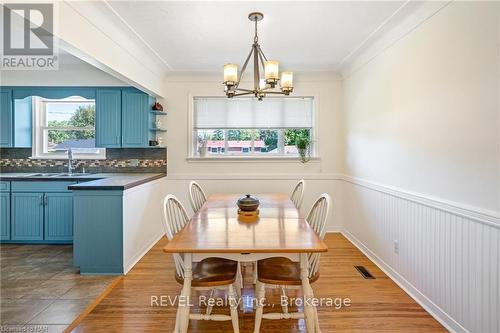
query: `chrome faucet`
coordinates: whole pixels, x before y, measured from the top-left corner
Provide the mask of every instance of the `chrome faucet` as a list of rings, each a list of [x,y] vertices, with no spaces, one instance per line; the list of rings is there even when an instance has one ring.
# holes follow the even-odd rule
[[[72,171],[75,169],[73,165],[73,153],[71,148],[69,148],[68,151],[68,174],[72,174]]]

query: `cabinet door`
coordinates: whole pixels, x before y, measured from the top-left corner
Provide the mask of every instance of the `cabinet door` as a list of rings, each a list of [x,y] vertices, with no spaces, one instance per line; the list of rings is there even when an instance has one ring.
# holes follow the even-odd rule
[[[13,112],[14,118],[14,138],[13,147],[28,148],[32,147],[32,97],[27,97],[23,99],[14,99],[14,108]]]
[[[12,200],[11,211],[11,240],[43,240],[43,193],[38,193],[12,193],[11,200]]]
[[[142,92],[136,91],[132,91],[122,90],[122,147],[148,147],[148,119],[149,115],[148,100],[148,95]]]
[[[10,193],[0,193],[0,240],[10,240]]]
[[[96,147],[111,148],[119,148],[121,145],[121,90],[117,89],[97,89],[96,96]]]
[[[12,91],[9,89],[0,89],[0,147],[12,147],[12,130],[13,124],[12,101]]]
[[[45,219],[44,232],[45,240],[71,241],[73,238],[73,197],[72,193],[46,193],[45,208]]]

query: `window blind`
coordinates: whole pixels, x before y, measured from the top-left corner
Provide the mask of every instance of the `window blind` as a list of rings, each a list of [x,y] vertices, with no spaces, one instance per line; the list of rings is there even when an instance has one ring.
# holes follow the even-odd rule
[[[313,128],[313,98],[309,97],[295,98],[267,98],[261,101],[251,98],[236,98],[232,99],[215,97],[196,97],[194,100],[194,129],[239,129],[244,128],[248,129],[281,128]]]

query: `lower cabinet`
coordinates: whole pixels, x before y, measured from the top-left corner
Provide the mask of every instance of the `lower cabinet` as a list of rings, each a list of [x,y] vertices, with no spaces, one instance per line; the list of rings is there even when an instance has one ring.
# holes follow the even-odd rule
[[[34,240],[43,240],[44,197],[44,193],[34,193],[12,193],[11,230],[11,240],[25,240],[29,241]]]
[[[0,193],[0,240],[10,240],[10,219],[11,221],[10,214],[10,195],[9,191],[4,193]]]
[[[44,213],[45,223],[44,238],[45,240],[66,241],[71,241],[73,238],[73,198],[72,193],[45,193],[45,206]]]
[[[6,231],[5,237],[1,240],[23,241],[30,242],[30,241],[59,242],[70,243],[73,239],[73,197],[71,192],[60,193],[54,192],[14,192],[11,194],[10,227],[11,227],[10,234]],[[2,232],[4,231],[4,227],[2,223]],[[2,218],[4,213],[2,208]]]

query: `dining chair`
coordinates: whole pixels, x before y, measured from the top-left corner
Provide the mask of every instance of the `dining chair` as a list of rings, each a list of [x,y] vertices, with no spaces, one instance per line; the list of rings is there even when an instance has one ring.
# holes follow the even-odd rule
[[[302,205],[303,197],[305,190],[305,180],[301,179],[295,186],[291,196],[291,199],[297,209],[300,209],[301,205]]]
[[[189,185],[190,203],[194,213],[197,213],[199,209],[200,209],[207,199],[206,194],[198,183],[194,181],[191,181]]]
[[[257,280],[255,289],[255,293],[257,301],[255,320],[254,333],[259,333],[262,319],[295,319],[304,318],[304,312],[289,312],[285,302],[282,303],[282,312],[263,313],[263,303],[266,288],[277,288],[281,289],[281,297],[288,300],[286,293],[286,289],[302,289],[300,264],[292,261],[286,258],[277,257],[260,260],[257,263]],[[307,216],[307,221],[311,227],[316,233],[320,239],[324,238],[326,231],[326,223],[331,203],[331,197],[324,192],[316,201]],[[319,277],[320,253],[308,253],[309,275],[309,283],[315,282]],[[315,318],[315,329],[319,333],[319,325],[316,307],[314,308]]]
[[[198,320],[207,320],[222,321],[231,320],[234,332],[239,333],[238,314],[237,307],[238,302],[237,298],[241,301],[241,281],[239,281],[238,266],[238,262],[220,258],[208,258],[192,264],[191,289],[200,291],[210,291],[210,297],[213,297],[215,290],[223,290],[227,292],[230,306],[230,315],[218,314],[212,314],[212,306],[207,306],[205,314],[198,313],[194,314],[189,314],[189,319]],[[171,240],[177,232],[184,228],[189,219],[184,207],[174,195],[169,194],[164,198],[163,205],[164,227],[167,238]],[[175,280],[183,286],[185,276],[185,272],[183,258],[179,253],[173,254],[175,266]],[[184,315],[178,312],[177,314],[174,332],[179,332],[179,322],[187,318],[179,318]]]

